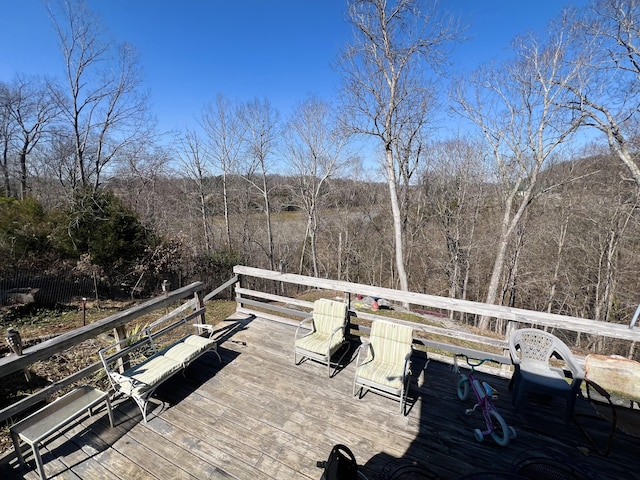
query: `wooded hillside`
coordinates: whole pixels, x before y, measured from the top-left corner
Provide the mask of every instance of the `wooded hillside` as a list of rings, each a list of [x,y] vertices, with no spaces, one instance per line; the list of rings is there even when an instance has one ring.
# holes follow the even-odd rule
[[[169,279],[175,287],[197,280],[207,281],[213,287],[230,277],[234,263],[269,268],[265,222],[259,196],[242,178],[229,179],[229,212],[231,244],[227,246],[220,178],[207,178],[206,223],[202,222],[200,199],[194,181],[160,176],[143,184],[138,178],[112,180],[106,188],[117,195],[109,198],[122,209],[116,220],[104,217],[105,207],[82,222],[76,222],[77,236],[72,233],[73,206],[67,212],[37,206],[36,200],[4,202],[3,221],[22,209],[29,216],[0,222],[4,277],[14,270],[29,272],[38,269],[46,276],[66,271],[83,279],[98,271],[105,294],[131,295],[133,287],[149,292],[158,291],[163,280]],[[638,210],[632,182],[625,180],[623,168],[612,158],[596,157],[558,165],[544,172],[543,186],[551,190],[534,203],[509,252],[509,261],[502,284],[501,301],[505,305],[626,323],[635,309],[640,268]],[[432,174],[410,188],[407,222],[412,227],[407,262],[412,291],[481,301],[484,297],[492,263],[491,252],[496,240],[495,224],[500,212],[497,186],[460,172],[456,175]],[[326,182],[317,214],[317,263],[322,277],[395,288],[391,219],[384,184],[340,179]],[[312,274],[305,210],[289,188],[297,179],[271,175],[266,181],[272,198],[275,265],[284,272]],[[91,240],[61,247],[72,238],[80,236],[82,228],[103,232],[115,225],[124,242],[124,254],[116,256],[118,240],[111,238],[106,245]],[[145,232],[138,246],[133,235],[135,231]]]

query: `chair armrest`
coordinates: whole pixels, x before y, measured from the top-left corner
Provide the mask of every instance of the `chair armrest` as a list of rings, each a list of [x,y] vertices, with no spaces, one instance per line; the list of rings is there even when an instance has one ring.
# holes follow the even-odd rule
[[[332,336],[338,332],[339,331],[344,329],[344,325],[342,325],[337,327],[332,331],[331,336],[332,334]]]
[[[573,383],[580,382],[585,378],[585,373],[581,366],[577,362],[571,351],[569,349],[564,343],[560,344],[554,344],[554,349],[562,358],[568,367],[571,372],[573,380],[572,384]]]
[[[362,339],[361,337],[361,344],[358,348],[356,360],[356,370],[361,364],[361,356],[363,351],[369,350],[371,345],[369,341],[366,339]]]
[[[307,317],[300,322],[297,328],[294,336],[294,340],[298,339],[299,330],[304,327],[306,323],[311,323],[311,327],[310,328],[312,334],[315,330],[315,326],[313,322],[313,317]]]
[[[512,362],[515,365],[519,365],[521,364],[521,360],[519,356],[518,355],[516,345],[512,344],[512,342],[509,342],[509,351]]]
[[[572,358],[570,361],[566,361],[569,366],[572,373],[573,380],[576,381],[580,381],[584,380],[585,376],[585,372],[584,371],[575,361],[576,360]]]
[[[134,383],[135,381],[133,378],[123,375],[117,372],[111,371],[110,370],[109,375],[115,382],[120,383]]]
[[[138,386],[143,383],[131,377],[126,376],[114,371],[110,371],[108,374],[111,383],[115,391],[119,391],[124,388],[124,390],[129,393]]]
[[[196,323],[192,325],[196,328],[198,328],[209,331],[209,335],[208,339],[212,337],[215,331],[215,326],[210,324]]]
[[[404,372],[405,376],[410,375],[411,375],[411,360],[412,352],[409,352],[405,357],[404,368]]]
[[[337,327],[332,331],[330,337],[329,341],[330,345],[333,339],[334,335],[336,335],[339,331],[344,330],[345,325],[340,325],[342,326]]]

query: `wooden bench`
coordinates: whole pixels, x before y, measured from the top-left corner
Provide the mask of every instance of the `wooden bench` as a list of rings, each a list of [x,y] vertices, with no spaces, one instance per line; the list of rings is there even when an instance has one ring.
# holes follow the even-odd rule
[[[24,464],[24,458],[21,451],[20,439],[31,446],[38,471],[42,480],[46,478],[42,461],[39,451],[39,444],[45,439],[63,428],[79,417],[86,411],[91,415],[93,407],[105,402],[111,427],[113,427],[113,417],[108,393],[89,386],[81,386],[57,399],[11,427],[10,431],[16,453],[20,464]]]
[[[212,338],[214,330],[212,325],[200,323],[189,324],[195,318],[200,316],[205,312],[203,307],[174,322],[175,317],[170,314],[154,322],[142,330],[141,334],[120,341],[99,350],[99,355],[109,379],[116,393],[122,394],[133,399],[140,408],[144,422],[147,423],[147,404],[158,386],[178,372],[183,371],[195,360],[209,351],[213,351],[221,362],[220,356],[217,351],[217,341]],[[199,332],[185,336],[164,346],[162,340],[170,337],[170,333],[181,327],[192,325]],[[208,336],[204,337],[199,333],[203,330],[209,331]]]

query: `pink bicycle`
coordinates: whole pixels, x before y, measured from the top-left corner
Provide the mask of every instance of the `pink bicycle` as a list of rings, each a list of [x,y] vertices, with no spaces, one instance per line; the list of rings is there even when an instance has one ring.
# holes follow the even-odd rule
[[[516,432],[514,428],[507,425],[507,424],[494,405],[492,401],[498,398],[497,391],[490,386],[487,382],[481,382],[475,378],[475,368],[490,360],[491,359],[481,359],[471,358],[463,354],[459,354],[455,357],[463,357],[472,370],[467,374],[461,373],[458,378],[457,385],[457,394],[460,399],[464,401],[469,397],[470,390],[473,391],[477,402],[472,408],[466,409],[465,413],[469,415],[479,407],[483,415],[486,425],[486,430],[477,429],[479,428],[474,429],[474,434],[477,441],[482,442],[485,436],[490,435],[497,444],[501,446],[505,446],[509,444],[510,440],[516,438]]]

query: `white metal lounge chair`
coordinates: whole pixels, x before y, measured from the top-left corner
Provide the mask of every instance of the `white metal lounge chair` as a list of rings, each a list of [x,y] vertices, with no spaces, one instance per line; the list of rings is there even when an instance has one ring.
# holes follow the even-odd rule
[[[329,376],[332,376],[331,371],[332,364],[336,366],[335,374],[344,357],[349,350],[349,342],[346,337],[346,330],[348,322],[348,308],[345,303],[326,299],[315,300],[312,316],[301,321],[295,333],[294,348],[294,361],[297,366],[306,358],[327,364]],[[340,349],[345,350],[336,362],[332,362],[332,358]],[[305,327],[310,328],[308,333],[304,333]]]
[[[566,403],[565,423],[569,423],[572,417],[576,398],[580,391],[580,385],[584,377],[584,372],[577,362],[567,345],[554,335],[539,329],[532,328],[518,329],[512,334],[509,343],[510,353],[515,369],[513,380],[513,395],[512,402],[516,409],[520,408],[527,392],[550,395],[563,398]],[[564,362],[566,368],[571,372],[571,376],[567,377],[563,368],[551,364],[550,360],[553,355],[560,357]]]
[[[409,379],[411,374],[410,369],[410,362],[412,351],[413,329],[408,326],[380,320],[375,320],[372,325],[369,340],[364,339],[358,351],[353,392],[354,396],[359,391],[361,399],[368,390],[400,401],[400,412],[404,414]]]

